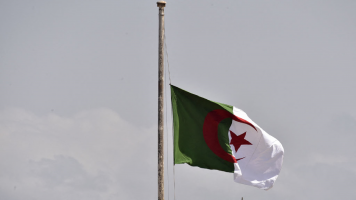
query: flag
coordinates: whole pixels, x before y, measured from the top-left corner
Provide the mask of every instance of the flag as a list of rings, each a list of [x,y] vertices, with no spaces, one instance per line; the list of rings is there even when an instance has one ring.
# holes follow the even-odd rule
[[[280,142],[266,132],[250,119],[244,111],[232,106],[208,100],[183,90],[175,86],[171,85],[171,93],[174,128],[174,163],[179,164],[186,163],[192,166],[214,170],[218,170],[233,173],[235,182],[253,186],[258,188],[267,190],[273,187],[282,167],[284,150]]]

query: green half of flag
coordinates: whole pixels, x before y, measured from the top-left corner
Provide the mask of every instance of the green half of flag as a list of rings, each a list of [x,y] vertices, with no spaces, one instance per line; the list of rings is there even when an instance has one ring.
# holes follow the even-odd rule
[[[220,157],[209,148],[204,137],[203,130],[205,119],[209,113],[215,110],[223,110],[233,114],[233,106],[228,105],[208,100],[183,90],[175,86],[171,85],[171,93],[174,127],[174,163],[179,164],[186,163],[190,165],[208,169],[214,169],[233,173],[234,169],[234,163],[226,160]],[[230,148],[228,133],[232,122],[232,118],[226,118],[219,123],[217,132],[219,143],[223,150],[228,154],[232,155],[231,146]]]

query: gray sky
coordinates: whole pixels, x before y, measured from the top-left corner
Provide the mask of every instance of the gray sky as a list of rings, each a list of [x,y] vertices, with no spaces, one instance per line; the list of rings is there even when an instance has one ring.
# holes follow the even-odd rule
[[[157,199],[157,87],[158,9],[154,1],[38,1],[1,0],[0,8],[0,199],[9,200],[61,200],[76,199],[95,200],[128,199]],[[256,188],[234,183],[232,174],[182,165],[177,165],[175,169],[176,187],[176,199],[214,200],[219,199],[281,199],[354,199],[356,192],[354,188],[356,176],[356,134],[356,77],[356,2],[351,0],[250,1],[173,1],[167,1],[166,14],[166,35],[172,84],[209,99],[235,106],[243,110],[259,125],[283,144],[285,151],[283,169],[273,188],[267,192]],[[166,185],[166,199],[173,199],[173,184],[172,157],[170,153]],[[168,144],[171,144],[170,122],[168,122]],[[168,121],[172,118],[168,109]]]

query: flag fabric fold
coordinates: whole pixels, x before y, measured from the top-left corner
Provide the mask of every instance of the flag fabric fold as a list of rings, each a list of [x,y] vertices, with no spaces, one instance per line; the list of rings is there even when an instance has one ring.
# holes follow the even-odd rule
[[[233,173],[235,182],[253,186],[258,188],[267,190],[273,187],[273,185],[277,178],[282,166],[284,150],[280,142],[276,139],[268,134],[248,117],[246,113],[236,107],[208,100],[183,90],[175,86],[171,85],[171,93],[174,127],[174,163],[179,164],[186,163],[192,166],[214,170],[218,170]]]

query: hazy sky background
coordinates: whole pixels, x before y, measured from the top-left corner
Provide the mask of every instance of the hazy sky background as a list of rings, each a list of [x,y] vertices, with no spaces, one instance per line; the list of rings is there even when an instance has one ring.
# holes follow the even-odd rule
[[[124,0],[80,1],[0,0],[0,200],[79,200],[157,199],[157,135],[158,9],[155,1],[132,1]],[[176,199],[212,200],[221,199],[242,199],[247,200],[354,199],[356,195],[355,185],[356,173],[356,91],[356,1],[351,0],[245,1],[214,1],[210,0],[184,1],[168,0],[166,10],[166,35],[172,84],[209,99],[241,108],[259,125],[283,144],[285,151],[283,169],[273,189],[266,191],[235,183],[232,174],[176,164]],[[173,184],[172,155],[169,155],[169,163],[166,178],[166,199],[173,199]],[[168,143],[171,144],[170,103],[168,107]]]

